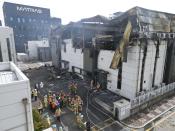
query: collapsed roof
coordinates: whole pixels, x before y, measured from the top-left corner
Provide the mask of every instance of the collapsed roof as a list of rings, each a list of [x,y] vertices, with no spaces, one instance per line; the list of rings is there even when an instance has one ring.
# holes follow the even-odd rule
[[[111,24],[116,27],[121,28],[122,28],[123,24],[125,27],[129,19],[131,22],[133,28],[133,32],[175,32],[175,15],[173,14],[162,12],[155,11],[146,9],[139,7],[135,7],[123,13],[117,17],[111,20],[110,23]]]
[[[175,15],[173,14],[162,12],[150,10],[139,7],[135,7],[131,9],[125,12],[120,13],[115,17],[111,20],[103,16],[99,15],[97,15],[93,17],[82,19],[80,21],[76,22],[72,22],[62,28],[61,27],[61,31],[55,31],[62,35],[63,39],[67,39],[72,38],[73,40],[74,45],[78,45],[78,48],[87,47],[91,47],[92,43],[92,39],[93,37],[104,36],[112,36],[110,37],[114,40],[110,40],[107,44],[108,39],[105,38],[107,37],[100,37],[104,39],[105,43],[113,50],[120,44],[118,44],[122,38],[128,22],[130,22],[132,27],[131,34],[129,38],[129,39],[136,38],[141,38],[145,37],[150,38],[157,38],[157,33],[165,33],[163,34],[159,34],[165,38],[166,37],[171,37],[171,33],[175,32]],[[103,42],[99,42],[102,43],[103,45]],[[60,28],[57,29],[60,30]]]

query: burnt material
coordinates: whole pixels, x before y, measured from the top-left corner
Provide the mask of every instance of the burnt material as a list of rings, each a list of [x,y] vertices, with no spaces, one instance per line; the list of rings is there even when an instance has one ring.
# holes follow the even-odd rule
[[[157,61],[159,57],[159,51],[160,39],[158,39],[157,42],[156,46],[155,44],[156,48],[156,51],[154,65],[153,76],[152,87],[154,87],[155,81],[156,69],[157,65]]]
[[[175,59],[174,57],[173,50],[175,53],[175,45],[173,41],[175,40],[170,39],[172,40],[168,40],[168,45],[166,55],[166,63],[164,73],[164,81],[166,84],[170,84],[168,83],[173,82],[173,78],[174,80],[175,78],[172,77],[172,74],[175,73],[171,70],[174,69],[173,65],[173,61],[175,61],[175,60],[172,59]]]
[[[120,89],[121,89],[122,77],[122,62],[120,62],[119,65],[118,71],[118,75],[117,88]]]
[[[147,53],[147,49],[148,41],[145,37],[144,41],[143,50],[143,57],[142,61],[141,74],[140,87],[140,93],[143,89],[143,80],[144,76],[145,64]]]

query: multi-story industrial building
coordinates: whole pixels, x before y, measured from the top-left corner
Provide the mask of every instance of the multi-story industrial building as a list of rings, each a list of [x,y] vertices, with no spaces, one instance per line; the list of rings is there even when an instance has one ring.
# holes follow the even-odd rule
[[[16,48],[17,52],[25,52],[25,46],[27,43],[27,41],[34,40],[39,40],[43,38],[47,38],[49,37],[50,27],[50,9],[37,7],[24,5],[11,3],[7,2],[4,2],[3,6],[3,10],[4,16],[5,25],[13,28],[14,31]]]
[[[68,70],[83,76],[87,76],[99,83],[103,89],[107,89],[119,96],[124,97],[125,100],[114,101],[112,110],[113,114],[117,114],[118,119],[123,119],[133,113],[137,107],[153,99],[172,91],[175,87],[172,85],[167,85],[174,82],[174,56],[174,42],[175,32],[174,28],[175,22],[173,14],[164,13],[145,9],[138,7],[136,7],[115,17],[111,20],[109,20],[104,17],[100,16],[84,19],[78,22],[67,25],[63,30],[57,29],[55,36],[53,34],[51,41],[51,48],[56,52],[51,54],[57,54],[57,57],[52,57],[54,66],[60,68],[68,68]],[[107,102],[108,105],[112,100],[112,99]],[[120,111],[122,112],[123,116],[121,116]]]
[[[31,96],[29,79],[18,69],[14,63],[10,62],[1,62],[0,65],[0,115],[0,130],[3,131],[11,130],[12,131],[34,131],[33,124],[32,109]]]
[[[12,62],[16,63],[16,52],[15,47],[14,36],[13,29],[9,27],[2,27],[1,25],[0,30],[0,62],[14,61]]]

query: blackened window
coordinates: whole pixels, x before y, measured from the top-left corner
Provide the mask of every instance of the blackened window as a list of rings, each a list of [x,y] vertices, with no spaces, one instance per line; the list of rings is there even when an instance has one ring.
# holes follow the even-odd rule
[[[10,42],[9,38],[6,38],[7,45],[9,58],[9,61],[12,61],[11,54]]]

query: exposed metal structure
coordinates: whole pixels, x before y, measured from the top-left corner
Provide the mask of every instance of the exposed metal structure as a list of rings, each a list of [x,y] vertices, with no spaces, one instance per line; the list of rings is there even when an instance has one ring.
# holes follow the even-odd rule
[[[114,56],[112,60],[110,68],[115,69],[117,69],[119,65],[119,64],[123,59],[124,52],[125,48],[127,48],[129,41],[130,35],[132,30],[132,26],[130,21],[128,21],[125,31],[123,35],[123,37],[120,42],[119,45],[119,46],[120,47],[116,48]]]

